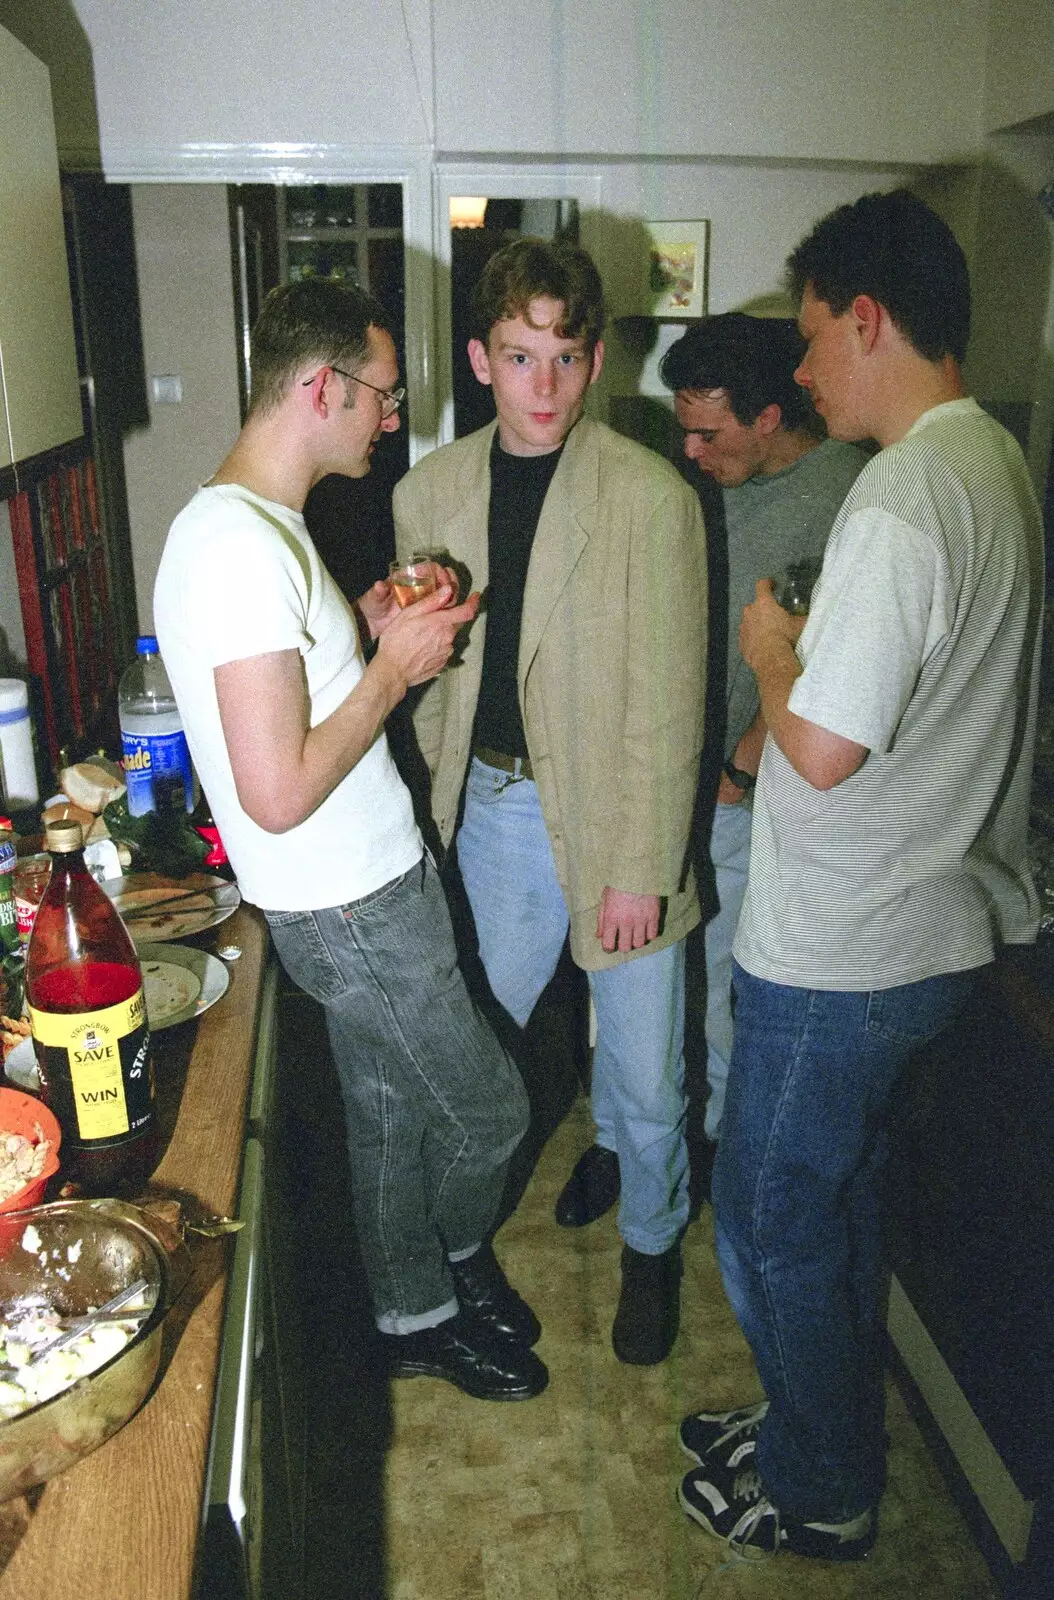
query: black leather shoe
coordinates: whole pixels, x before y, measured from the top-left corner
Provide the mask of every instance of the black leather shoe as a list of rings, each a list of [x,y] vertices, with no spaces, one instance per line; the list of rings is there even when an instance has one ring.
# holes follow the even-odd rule
[[[461,1313],[436,1326],[404,1335],[380,1334],[391,1377],[402,1378],[428,1375],[449,1381],[463,1392],[477,1399],[500,1401],[524,1400],[540,1394],[548,1384],[548,1370],[531,1349],[507,1339],[488,1337],[485,1330]]]
[[[590,1224],[608,1211],[618,1200],[620,1192],[620,1174],[617,1153],[595,1144],[587,1149],[579,1159],[557,1201],[555,1209],[555,1220],[561,1227],[581,1227]]]
[[[612,1342],[615,1354],[623,1363],[646,1366],[656,1364],[668,1357],[676,1338],[679,1325],[679,1290],[681,1274],[680,1248],[678,1243],[661,1255],[648,1256],[624,1245],[622,1253],[622,1287],[612,1331]]]
[[[508,1282],[490,1244],[485,1242],[472,1256],[450,1264],[460,1308],[476,1322],[491,1332],[529,1346],[534,1344],[541,1335],[541,1325],[530,1307]]]

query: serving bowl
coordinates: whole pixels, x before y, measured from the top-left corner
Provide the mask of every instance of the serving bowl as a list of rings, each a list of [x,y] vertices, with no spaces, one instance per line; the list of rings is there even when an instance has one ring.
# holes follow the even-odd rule
[[[16,1089],[0,1085],[0,1139],[5,1134],[20,1135],[36,1146],[43,1138],[48,1144],[47,1156],[38,1175],[29,1179],[21,1188],[0,1201],[0,1214],[37,1206],[43,1198],[48,1179],[59,1169],[60,1127],[52,1112],[39,1098]]]
[[[163,1321],[189,1276],[189,1256],[177,1233],[161,1220],[136,1207],[113,1200],[62,1201],[0,1216],[0,1318],[7,1321],[47,1303],[65,1319],[82,1316],[142,1277],[153,1307],[123,1349],[100,1367],[61,1392],[0,1425],[0,1501],[15,1496],[61,1472],[102,1444],[127,1422],[149,1393],[160,1361]]]

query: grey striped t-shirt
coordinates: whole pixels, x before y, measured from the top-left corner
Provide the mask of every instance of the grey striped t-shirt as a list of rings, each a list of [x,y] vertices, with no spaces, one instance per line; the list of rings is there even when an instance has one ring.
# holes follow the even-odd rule
[[[858,477],[835,523],[798,651],[803,670],[790,695],[791,711],[870,749],[859,771],[827,793],[814,788],[797,774],[770,737],[765,745],[757,789],[748,889],[734,947],[737,960],[754,975],[791,986],[849,990],[886,988],[980,965],[992,958],[996,941],[1027,942],[1036,936],[1039,909],[1027,862],[1027,817],[1033,753],[1043,555],[1040,515],[1022,453],[1006,432],[969,399],[942,404],[923,415],[903,440],[879,452]]]

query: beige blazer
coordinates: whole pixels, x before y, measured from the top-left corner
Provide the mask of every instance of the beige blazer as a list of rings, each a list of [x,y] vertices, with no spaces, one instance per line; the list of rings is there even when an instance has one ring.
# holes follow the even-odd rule
[[[682,938],[700,919],[688,848],[703,732],[707,619],[706,543],[698,497],[666,460],[602,425],[584,418],[572,430],[545,500],[531,556],[524,598],[517,682],[528,748],[559,877],[570,913],[573,959],[586,970],[618,964],[630,956],[604,953],[594,931],[603,887],[665,898],[663,929],[648,951]],[[495,424],[426,456],[395,490],[396,539],[400,555],[421,547],[444,550],[469,569],[473,589],[485,591],[488,580],[489,457]],[[432,813],[445,844],[452,838],[469,758],[483,659],[485,608],[470,628],[462,657],[426,688],[414,715],[421,750],[432,776]]]

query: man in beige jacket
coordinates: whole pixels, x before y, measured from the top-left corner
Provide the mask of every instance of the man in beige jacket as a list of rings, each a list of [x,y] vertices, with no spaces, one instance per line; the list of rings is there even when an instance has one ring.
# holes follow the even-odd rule
[[[462,660],[426,689],[414,718],[432,777],[432,809],[444,842],[450,842],[465,789],[458,857],[491,990],[517,1024],[524,1026],[556,965],[569,928],[573,958],[587,973],[598,1022],[591,1091],[598,1140],[582,1156],[557,1205],[557,1220],[570,1227],[591,1222],[621,1197],[622,1291],[612,1333],[616,1355],[633,1364],[653,1364],[668,1355],[678,1328],[681,1235],[688,1213],[683,1074],[684,939],[701,914],[688,853],[702,736],[707,616],[705,536],[697,497],[666,461],[582,415],[586,393],[602,367],[603,290],[591,258],[574,247],[521,238],[490,259],[474,295],[475,334],[468,349],[475,376],[493,389],[498,421],[421,461],[396,489],[395,506],[398,548],[444,550],[486,594],[485,614],[472,626]]]

